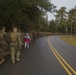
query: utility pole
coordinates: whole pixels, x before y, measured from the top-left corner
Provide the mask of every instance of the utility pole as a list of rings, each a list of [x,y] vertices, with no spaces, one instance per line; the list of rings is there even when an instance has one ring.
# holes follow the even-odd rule
[[[71,29],[70,38],[71,40],[72,34],[72,20],[71,22]]]

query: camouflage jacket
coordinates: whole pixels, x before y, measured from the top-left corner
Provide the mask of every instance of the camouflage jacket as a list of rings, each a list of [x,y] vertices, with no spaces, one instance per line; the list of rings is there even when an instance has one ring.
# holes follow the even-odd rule
[[[13,44],[11,43],[16,44],[20,45],[21,43],[19,34],[16,32],[12,32],[12,34],[11,32],[9,36],[10,40],[10,44]]]

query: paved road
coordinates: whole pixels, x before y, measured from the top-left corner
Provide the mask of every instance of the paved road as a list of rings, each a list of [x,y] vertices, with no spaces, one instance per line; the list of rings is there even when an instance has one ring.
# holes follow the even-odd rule
[[[21,61],[17,63],[14,65],[11,64],[11,60],[9,56],[9,59],[8,57],[5,63],[1,65],[0,66],[0,75],[75,75],[74,73],[76,70],[76,47],[72,46],[67,43],[63,42],[65,41],[60,40],[59,36],[52,36],[51,38],[45,37],[38,39],[30,48],[26,49],[22,49]],[[71,69],[67,66],[69,65],[71,68]],[[59,55],[57,53],[58,51]],[[66,63],[64,61],[65,59]],[[61,59],[63,58],[64,60]],[[66,64],[67,62],[68,64]]]

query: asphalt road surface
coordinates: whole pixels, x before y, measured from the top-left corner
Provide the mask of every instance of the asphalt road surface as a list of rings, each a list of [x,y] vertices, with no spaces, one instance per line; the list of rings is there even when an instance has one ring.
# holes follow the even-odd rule
[[[0,75],[76,75],[76,47],[74,46],[69,45],[71,44],[65,43],[65,42],[61,40],[59,36],[53,36],[49,37],[44,37],[40,38],[37,40],[36,41],[36,42],[31,45],[30,48],[24,49],[22,49],[21,61],[16,63],[17,64],[12,65],[11,63],[11,59],[10,57],[6,59],[5,64],[4,62],[1,66],[0,64]]]

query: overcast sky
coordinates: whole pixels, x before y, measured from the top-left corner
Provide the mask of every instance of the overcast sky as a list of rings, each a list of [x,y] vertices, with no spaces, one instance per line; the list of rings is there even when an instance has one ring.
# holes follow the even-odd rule
[[[67,7],[67,10],[71,10],[70,9],[75,7],[76,5],[76,0],[50,0],[52,4],[53,3],[56,7],[57,5],[57,9],[59,9],[63,6]],[[55,18],[52,14],[48,13],[48,20],[55,19]]]

